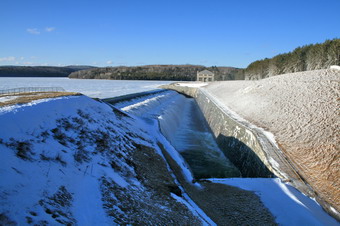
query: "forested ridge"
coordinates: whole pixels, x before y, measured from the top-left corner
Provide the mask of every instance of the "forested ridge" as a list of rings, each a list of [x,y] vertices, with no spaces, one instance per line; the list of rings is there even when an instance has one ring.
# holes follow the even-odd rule
[[[94,67],[88,66],[80,66],[77,65],[73,66],[58,67],[54,66],[0,66],[0,77],[66,77],[71,73],[75,71],[92,68]]]
[[[335,39],[331,40],[328,40],[321,44],[312,44],[299,47],[289,53],[281,54],[269,59],[267,58],[253,62],[244,70],[245,79],[260,79],[276,75],[296,72],[323,69],[327,68],[332,65],[340,65],[340,39]]]
[[[69,77],[71,78],[88,79],[102,79],[125,80],[162,80],[185,81],[192,81],[196,80],[197,72],[207,69],[215,73],[215,79],[220,80],[226,80],[245,79],[242,76],[241,69],[230,67],[207,67],[199,65],[149,65],[145,66],[141,66],[129,67],[122,66],[114,67],[96,68],[87,70],[83,70],[71,73]]]

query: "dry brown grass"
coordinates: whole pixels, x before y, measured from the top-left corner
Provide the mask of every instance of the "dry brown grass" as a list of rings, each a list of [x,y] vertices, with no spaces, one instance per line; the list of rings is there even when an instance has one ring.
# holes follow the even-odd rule
[[[40,99],[53,98],[59,97],[66,96],[83,95],[82,94],[73,92],[37,92],[33,93],[24,93],[8,95],[0,95],[0,97],[4,97],[17,96],[17,98],[8,101],[2,102],[0,102],[0,107],[12,105],[17,104],[23,104],[28,103],[32,101]]]

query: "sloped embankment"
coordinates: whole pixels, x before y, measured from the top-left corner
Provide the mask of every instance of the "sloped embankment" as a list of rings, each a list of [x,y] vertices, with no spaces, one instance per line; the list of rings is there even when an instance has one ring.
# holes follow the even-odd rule
[[[228,150],[235,145],[235,137],[252,149],[268,169],[279,177],[290,181],[300,190],[317,199],[320,204],[331,214],[339,219],[339,173],[340,160],[339,155],[339,113],[338,115],[340,92],[340,72],[336,70],[321,70],[317,71],[303,72],[277,76],[257,81],[237,81],[212,83],[199,89],[180,86],[172,86],[168,87],[195,97],[220,144]],[[243,159],[237,152],[231,152],[235,159]],[[274,135],[279,147],[273,141],[273,136],[265,131],[270,131]],[[233,161],[233,156],[227,156]]]
[[[35,101],[25,105],[18,105],[0,108],[0,213],[0,224],[65,225],[95,225],[132,224],[161,224],[165,222],[173,224],[193,224],[200,225],[203,221],[190,207],[181,196],[181,191],[168,169],[155,139],[152,126],[146,124],[140,119],[131,117],[122,112],[84,96],[70,96],[60,98]]]

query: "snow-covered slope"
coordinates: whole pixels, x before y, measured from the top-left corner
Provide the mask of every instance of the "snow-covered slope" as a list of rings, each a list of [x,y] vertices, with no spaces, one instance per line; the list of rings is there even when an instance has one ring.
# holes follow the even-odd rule
[[[35,101],[28,104],[0,108],[0,224],[18,223],[20,225],[30,224],[49,225],[93,225],[132,224],[160,224],[166,222],[174,224],[201,224],[202,220],[199,215],[182,196],[182,191],[169,171],[169,167],[164,160],[157,142],[166,147],[170,145],[156,130],[157,124],[152,121],[147,123],[138,118],[132,117],[103,103],[91,99],[85,96],[69,96],[58,98]]]
[[[276,141],[294,167],[304,179],[316,192],[320,198],[330,204],[329,211],[340,218],[340,197],[339,193],[340,181],[339,135],[340,122],[339,118],[340,82],[340,70],[325,69],[280,75],[257,81],[239,81],[212,83],[202,88],[222,104],[252,123],[274,134]]]

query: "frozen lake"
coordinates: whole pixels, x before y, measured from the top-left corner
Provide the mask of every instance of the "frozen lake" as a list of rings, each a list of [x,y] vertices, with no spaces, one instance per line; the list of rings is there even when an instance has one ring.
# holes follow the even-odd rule
[[[71,79],[67,78],[27,77],[0,77],[0,90],[7,89],[23,87],[63,87],[66,91],[83,93],[88,96],[98,98],[106,98],[118,96],[133,93],[147,91],[157,89],[161,85],[169,84],[175,81],[147,81],[125,80],[109,80],[87,79]]]

